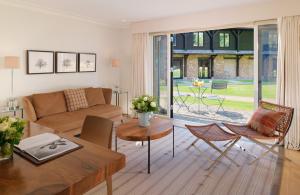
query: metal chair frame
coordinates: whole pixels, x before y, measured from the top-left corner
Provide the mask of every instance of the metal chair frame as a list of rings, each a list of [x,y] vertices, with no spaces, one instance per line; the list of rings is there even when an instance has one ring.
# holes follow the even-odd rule
[[[220,163],[220,159],[223,157],[227,159],[238,167],[240,166],[240,165],[227,155],[228,151],[239,141],[241,137],[239,136],[235,139],[231,139],[222,147],[225,147],[225,150],[222,151],[222,150],[218,148],[215,144],[212,143],[212,141],[209,141],[203,138],[200,138],[194,134],[197,138],[193,141],[191,145],[187,147],[187,151],[188,150],[192,147],[194,147],[200,154],[204,154],[205,157],[209,160],[213,162],[207,169],[208,170],[215,166],[219,161]],[[195,145],[200,139],[202,140],[211,147],[217,151],[220,155],[214,160],[212,159],[202,151]],[[187,129],[188,127],[190,126],[186,125]]]
[[[179,88],[179,86],[176,82],[176,89],[178,96],[174,96],[173,98],[175,102],[179,107],[177,110],[178,113],[180,109],[184,107],[187,108],[188,111],[190,111],[189,105],[186,104],[186,102],[191,95],[189,94],[185,95],[181,95]]]
[[[244,137],[260,146],[265,149],[266,149],[266,151],[262,153],[254,160],[249,163],[251,165],[267,155],[268,153],[272,153],[276,155],[280,158],[284,160],[291,161],[290,159],[284,156],[280,153],[274,150],[274,148],[279,146],[279,144],[283,142],[285,137],[288,132],[290,128],[291,124],[293,118],[294,108],[279,105],[263,101],[260,101],[259,106],[260,107],[271,110],[285,112],[285,115],[281,122],[278,126],[275,132],[279,133],[278,134],[278,137],[277,137],[272,140],[276,140],[275,144],[269,144],[262,142],[257,139],[248,136],[240,135],[240,136]],[[228,129],[235,133],[237,133],[229,127],[227,123],[223,123]],[[245,148],[239,147],[242,148],[244,152],[245,151],[249,153]],[[269,140],[271,139],[269,138],[265,138]],[[255,157],[255,155],[251,154],[251,155]]]
[[[211,96],[206,96],[207,99],[216,100],[218,101],[218,105],[219,105],[216,112],[218,112],[221,108],[224,112],[225,110],[223,106],[223,104],[225,100],[225,98],[218,95],[215,95]],[[211,87],[211,95],[214,89],[216,90],[223,89],[227,89],[227,82],[221,82],[223,83],[216,82],[212,82]],[[209,105],[204,103],[208,108]]]

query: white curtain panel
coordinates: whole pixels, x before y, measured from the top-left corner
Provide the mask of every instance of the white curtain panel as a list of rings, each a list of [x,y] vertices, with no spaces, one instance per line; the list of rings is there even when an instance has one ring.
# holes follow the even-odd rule
[[[291,127],[286,137],[285,143],[285,147],[289,149],[300,150],[300,85],[300,16],[292,16],[290,17],[284,17],[279,19],[278,26],[279,47],[278,54],[277,93],[277,102],[282,105],[293,107],[295,109],[294,116]]]
[[[152,54],[151,49],[151,42],[150,37],[148,33],[135,33],[137,34],[133,34],[133,38],[132,65],[132,97],[136,97],[141,95],[148,94],[153,90],[151,90],[151,86],[153,79],[153,74],[151,62],[151,58]]]

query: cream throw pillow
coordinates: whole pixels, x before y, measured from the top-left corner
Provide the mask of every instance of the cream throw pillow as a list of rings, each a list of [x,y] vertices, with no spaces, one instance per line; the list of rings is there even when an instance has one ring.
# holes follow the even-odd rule
[[[85,90],[81,88],[77,89],[69,89],[64,91],[65,96],[67,104],[68,111],[70,112],[78,110],[82,108],[88,108],[88,104],[87,99],[85,94]]]

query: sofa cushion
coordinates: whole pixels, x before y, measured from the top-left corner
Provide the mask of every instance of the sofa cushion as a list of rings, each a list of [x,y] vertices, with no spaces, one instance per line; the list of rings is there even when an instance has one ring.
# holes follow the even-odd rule
[[[65,97],[66,99],[68,111],[70,112],[78,110],[82,108],[87,108],[88,106],[88,104],[85,93],[85,90],[81,88],[77,89],[70,89],[64,90]]]
[[[61,113],[42,118],[35,122],[43,126],[45,126],[55,130],[57,132],[64,132],[75,129],[80,128],[83,124],[85,117],[85,115],[82,115],[82,114],[75,111],[76,112],[69,112]]]
[[[93,106],[107,103],[105,101],[105,100],[102,89],[100,88],[86,88],[85,90],[86,96],[88,103],[89,108],[91,106]]]
[[[283,118],[284,114],[283,112],[278,112],[262,108],[258,108],[253,115],[248,123],[248,126],[254,130],[266,136],[274,136],[274,133],[277,127],[280,123],[282,118]]]
[[[64,94],[63,92],[54,92],[50,93],[34,94],[32,96],[32,100],[36,114],[37,118],[43,118],[41,117],[49,116],[55,114],[62,113],[67,111],[66,103],[65,99]]]
[[[122,116],[122,108],[117,106],[105,104],[101,105],[98,105],[90,107],[88,112],[89,114],[98,116],[111,119],[113,118]]]
[[[104,104],[106,105],[100,105],[89,107],[91,108],[82,109],[72,112],[67,112],[58,114],[43,118],[37,121],[38,124],[51,128],[59,132],[64,132],[76,129],[81,129],[86,116],[89,115],[99,116],[113,120],[115,118],[121,117],[122,115],[122,111],[120,107]]]

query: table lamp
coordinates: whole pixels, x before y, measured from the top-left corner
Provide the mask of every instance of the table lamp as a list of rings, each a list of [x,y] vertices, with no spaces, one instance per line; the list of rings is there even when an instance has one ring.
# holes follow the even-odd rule
[[[120,67],[120,63],[119,59],[114,59],[116,58],[112,59],[112,68],[119,68]],[[116,84],[115,87],[116,90],[120,89],[119,88],[118,84]]]
[[[11,95],[8,101],[8,106],[10,109],[14,109],[17,105],[15,105],[16,99],[14,97],[14,69],[19,69],[20,67],[20,60],[18,56],[5,56],[4,59],[4,68],[9,69],[11,69]]]

